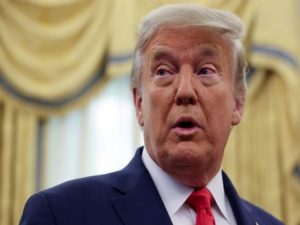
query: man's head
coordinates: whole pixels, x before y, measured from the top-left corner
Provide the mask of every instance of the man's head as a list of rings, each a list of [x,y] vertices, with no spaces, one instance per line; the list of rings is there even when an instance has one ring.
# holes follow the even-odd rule
[[[240,122],[246,93],[245,74],[246,65],[243,52],[243,48],[240,39],[243,33],[243,26],[239,19],[231,13],[192,5],[169,5],[160,8],[152,12],[142,21],[134,57],[133,71],[131,77],[131,82],[138,121],[143,128],[145,145],[151,158],[165,171],[175,178],[187,185],[194,186],[204,186],[217,172],[220,168],[223,157],[223,153],[232,127]]]

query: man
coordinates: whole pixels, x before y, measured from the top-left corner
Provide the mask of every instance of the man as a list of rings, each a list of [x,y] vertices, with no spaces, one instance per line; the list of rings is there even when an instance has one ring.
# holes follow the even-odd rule
[[[143,130],[145,147],[139,149],[131,162],[123,170],[109,174],[71,181],[33,195],[26,204],[20,224],[25,225],[83,225],[101,224],[113,225],[124,224],[137,225],[158,224],[193,225],[227,224],[248,225],[278,225],[282,223],[267,213],[239,197],[229,179],[221,169],[224,150],[232,127],[241,121],[246,92],[245,73],[246,64],[240,39],[243,32],[243,27],[239,19],[231,13],[189,5],[168,5],[151,12],[142,22],[135,52],[131,84],[138,122]]]

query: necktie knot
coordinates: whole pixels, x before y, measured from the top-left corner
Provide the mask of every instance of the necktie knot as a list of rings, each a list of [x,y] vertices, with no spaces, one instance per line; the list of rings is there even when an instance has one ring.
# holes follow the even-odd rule
[[[189,205],[197,212],[201,209],[211,209],[211,207],[214,202],[213,196],[207,188],[202,188],[204,189],[198,189],[193,192],[189,197],[187,200],[187,204]]]
[[[215,223],[214,218],[211,211],[212,204],[214,203],[214,199],[212,195],[208,189],[206,188],[202,188],[204,189],[198,189],[193,192],[189,197],[186,202],[189,206],[195,210],[197,214],[196,223],[196,225],[214,225]]]

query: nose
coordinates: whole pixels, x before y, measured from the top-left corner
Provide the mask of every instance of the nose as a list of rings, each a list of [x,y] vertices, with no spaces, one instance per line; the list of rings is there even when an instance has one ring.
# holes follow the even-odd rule
[[[195,104],[197,100],[197,96],[195,88],[195,84],[193,81],[193,74],[190,72],[186,72],[179,75],[179,79],[175,97],[175,103],[178,105],[186,105],[190,104],[193,105]]]

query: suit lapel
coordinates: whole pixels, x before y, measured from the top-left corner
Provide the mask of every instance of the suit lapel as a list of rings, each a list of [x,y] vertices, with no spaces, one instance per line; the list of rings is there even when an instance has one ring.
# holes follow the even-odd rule
[[[256,221],[251,212],[251,209],[245,204],[244,200],[239,197],[237,192],[234,187],[227,175],[223,172],[223,178],[224,188],[227,196],[230,202],[237,224],[250,225],[256,225],[260,224]]]
[[[164,205],[156,188],[152,180],[141,159],[141,154],[142,150],[140,148],[136,154],[134,158],[131,162],[120,174],[117,178],[115,184],[115,189],[122,193],[121,195],[112,199],[112,202],[118,214],[121,218],[124,224],[137,225],[143,224],[144,225],[151,225],[155,224],[166,225],[171,225],[172,223],[169,217]]]

